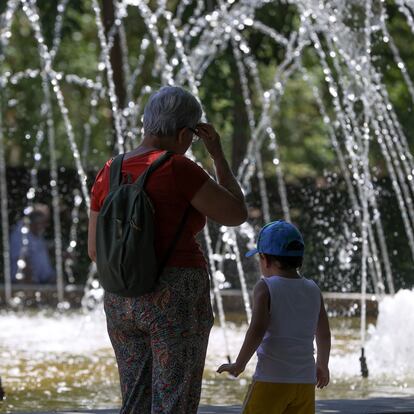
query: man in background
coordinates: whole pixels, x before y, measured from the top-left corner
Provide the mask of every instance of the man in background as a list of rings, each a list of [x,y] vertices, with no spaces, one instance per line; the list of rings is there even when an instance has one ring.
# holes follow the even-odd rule
[[[49,223],[49,210],[47,206],[41,205],[35,207],[29,214],[26,220],[20,220],[13,229],[10,239],[11,275],[14,282],[41,284],[55,283],[56,279],[56,274],[51,262],[47,243],[44,237],[44,233]]]

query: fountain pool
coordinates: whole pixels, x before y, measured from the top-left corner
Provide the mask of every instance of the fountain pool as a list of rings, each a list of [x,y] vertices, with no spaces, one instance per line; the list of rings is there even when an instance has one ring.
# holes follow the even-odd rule
[[[6,311],[0,313],[0,368],[7,397],[0,408],[8,412],[39,409],[114,408],[120,401],[117,371],[113,353],[106,331],[105,320],[102,307],[91,313],[72,311],[62,314],[50,311],[26,311],[22,314]],[[317,399],[345,398],[349,399],[391,396],[406,396],[414,394],[414,361],[412,357],[412,345],[414,341],[414,322],[411,316],[414,311],[414,291],[401,290],[393,297],[386,297],[380,302],[378,318],[369,324],[366,351],[370,375],[367,380],[360,377],[359,352],[360,343],[358,318],[331,318],[333,334],[333,350],[330,364],[331,374],[331,383],[327,389],[317,392]],[[236,379],[214,373],[216,369],[225,359],[222,330],[217,324],[211,333],[203,382],[201,403],[215,405],[240,404],[247,389],[255,364],[254,358],[249,364],[246,372]],[[231,350],[233,359],[243,339],[246,325],[229,321],[228,329],[231,339]]]

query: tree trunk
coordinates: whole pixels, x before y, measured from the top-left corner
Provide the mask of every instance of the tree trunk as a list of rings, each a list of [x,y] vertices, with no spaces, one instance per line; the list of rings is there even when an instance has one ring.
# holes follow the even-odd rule
[[[115,93],[117,97],[119,110],[125,107],[126,102],[125,101],[126,97],[125,82],[123,68],[123,58],[119,33],[117,30],[110,53],[110,60],[113,72],[113,80],[115,88]],[[107,41],[109,32],[114,25],[115,19],[115,10],[113,0],[102,0],[102,6],[103,20]],[[114,133],[113,148],[116,146],[116,133]]]
[[[232,59],[232,73],[234,74],[232,86],[233,90],[232,97],[233,95],[233,126],[232,149],[232,168],[234,172],[236,172],[246,153],[250,133],[247,115],[241,87],[240,77],[238,75],[238,71],[236,63]]]

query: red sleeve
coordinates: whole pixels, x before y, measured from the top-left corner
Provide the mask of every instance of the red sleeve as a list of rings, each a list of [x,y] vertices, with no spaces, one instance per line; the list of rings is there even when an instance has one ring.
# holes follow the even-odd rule
[[[91,190],[91,210],[96,211],[94,212],[99,212],[106,197],[109,191],[109,168],[111,163],[110,159],[105,165],[98,173],[94,183]]]
[[[194,196],[201,187],[210,177],[203,169],[194,162],[182,155],[175,155],[172,159],[172,170],[177,190],[186,200],[191,201]]]

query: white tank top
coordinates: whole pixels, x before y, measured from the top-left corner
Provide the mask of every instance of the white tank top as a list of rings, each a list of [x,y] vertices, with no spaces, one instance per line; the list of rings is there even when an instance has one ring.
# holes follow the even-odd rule
[[[269,290],[270,296],[270,323],[262,342],[257,351],[258,361],[253,380],[278,383],[295,383],[300,384],[316,382],[316,372],[313,343],[318,321],[321,303],[319,287],[312,280],[303,278],[292,279],[276,276],[263,278]]]

